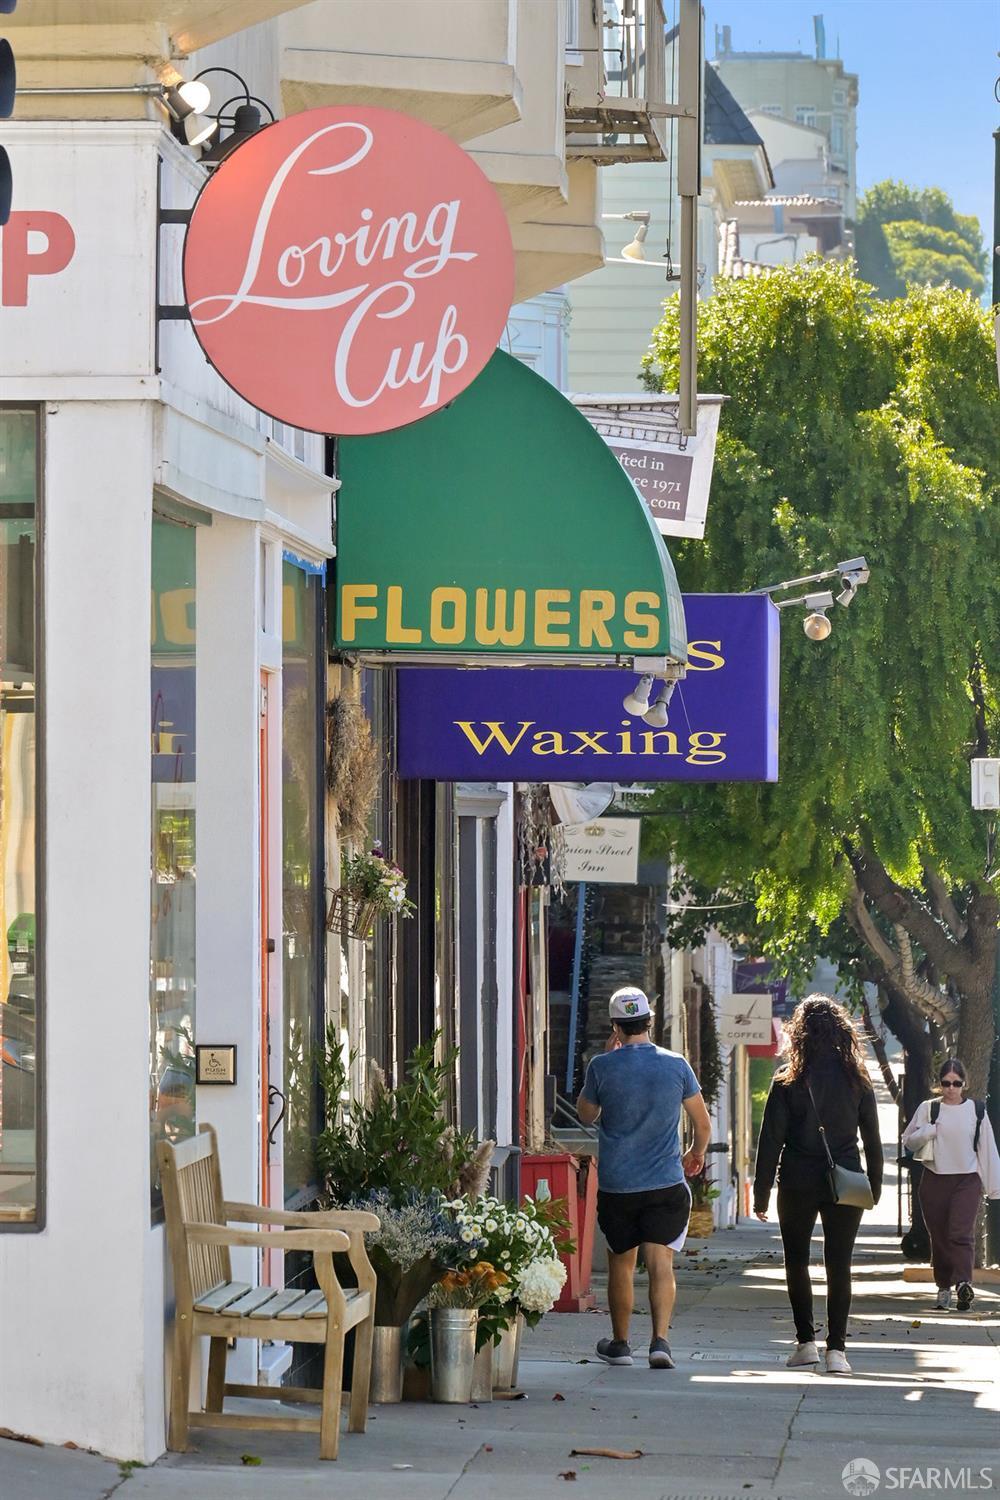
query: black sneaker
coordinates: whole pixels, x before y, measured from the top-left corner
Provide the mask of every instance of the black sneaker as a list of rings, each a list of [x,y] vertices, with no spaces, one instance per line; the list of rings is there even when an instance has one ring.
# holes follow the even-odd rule
[[[674,1369],[675,1365],[669,1344],[665,1338],[657,1338],[652,1341],[649,1350],[649,1364],[651,1368]]]
[[[596,1346],[596,1352],[599,1358],[610,1365],[621,1366],[631,1366],[633,1362],[631,1347],[626,1340],[600,1339]]]
[[[974,1299],[974,1291],[972,1285],[967,1281],[963,1281],[957,1285],[957,1308],[961,1311],[967,1311],[971,1306]]]

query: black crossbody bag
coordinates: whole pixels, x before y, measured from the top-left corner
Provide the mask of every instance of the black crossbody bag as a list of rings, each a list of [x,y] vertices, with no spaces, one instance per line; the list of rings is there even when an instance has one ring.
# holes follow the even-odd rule
[[[852,1170],[835,1163],[829,1148],[825,1129],[821,1120],[811,1086],[807,1080],[806,1085],[816,1118],[828,1165],[827,1178],[833,1201],[839,1205],[855,1207],[865,1210],[874,1208],[874,1199],[870,1182],[866,1172]]]

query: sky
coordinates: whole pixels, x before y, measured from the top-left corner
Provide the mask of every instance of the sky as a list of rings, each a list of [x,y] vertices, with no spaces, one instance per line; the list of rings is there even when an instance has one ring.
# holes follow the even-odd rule
[[[714,26],[730,25],[733,50],[778,50],[814,53],[813,14],[824,16],[828,57],[840,54],[846,70],[859,76],[858,135],[858,189],[887,178],[899,178],[917,187],[939,186],[953,198],[957,211],[978,216],[987,246],[992,234],[994,159],[993,130],[1000,126],[1000,108],[994,96],[994,83],[1000,73],[1000,0],[824,0],[704,0],[706,58],[715,56]],[[674,0],[663,0],[668,17],[675,10]]]

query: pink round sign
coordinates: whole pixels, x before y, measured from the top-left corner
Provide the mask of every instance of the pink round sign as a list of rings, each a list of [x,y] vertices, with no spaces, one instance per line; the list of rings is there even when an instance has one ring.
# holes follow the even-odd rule
[[[379,108],[336,107],[311,110],[287,118],[253,136],[216,169],[194,206],[184,248],[184,288],[192,325],[207,358],[226,382],[254,406],[291,426],[334,435],[372,434],[406,425],[446,405],[471,383],[494,353],[513,298],[513,250],[500,199],[476,163],[453,141],[418,120]]]

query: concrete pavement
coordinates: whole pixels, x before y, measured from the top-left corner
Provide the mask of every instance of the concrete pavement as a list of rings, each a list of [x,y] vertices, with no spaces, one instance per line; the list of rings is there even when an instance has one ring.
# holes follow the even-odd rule
[[[276,1500],[287,1495],[356,1500],[494,1500],[513,1495],[539,1500],[594,1497],[621,1494],[629,1500],[808,1500],[846,1495],[841,1472],[856,1457],[879,1465],[882,1492],[972,1494],[1000,1488],[1000,1295],[981,1290],[971,1314],[934,1313],[931,1288],[902,1282],[893,1225],[883,1222],[866,1228],[858,1257],[849,1354],[856,1373],[843,1379],[783,1367],[792,1337],[775,1228],[756,1224],[717,1234],[680,1259],[678,1310],[671,1338],[679,1366],[675,1372],[609,1368],[593,1359],[593,1344],[607,1329],[603,1315],[552,1315],[526,1341],[520,1379],[526,1398],[474,1408],[418,1405],[374,1408],[366,1437],[344,1437],[338,1464],[319,1464],[312,1435],[198,1432],[198,1452],[168,1456],[151,1468],[123,1472],[115,1462],[73,1451],[0,1441],[0,1500],[158,1500]],[[574,1446],[643,1450],[635,1461],[571,1455]],[[648,1320],[641,1295],[632,1345],[642,1351],[648,1341]],[[894,1209],[891,1179],[882,1205],[886,1216]],[[916,1483],[898,1468],[920,1468]]]

